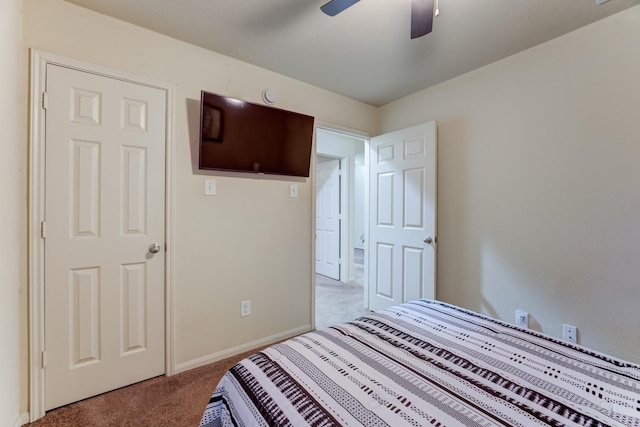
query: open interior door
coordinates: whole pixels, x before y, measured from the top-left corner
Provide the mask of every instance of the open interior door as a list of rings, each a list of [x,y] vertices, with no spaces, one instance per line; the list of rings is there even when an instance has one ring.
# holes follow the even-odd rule
[[[422,298],[435,298],[436,259],[437,141],[437,130],[436,121],[427,123],[376,137],[370,140],[369,161],[369,200],[368,279],[369,307],[373,311],[407,301]]]

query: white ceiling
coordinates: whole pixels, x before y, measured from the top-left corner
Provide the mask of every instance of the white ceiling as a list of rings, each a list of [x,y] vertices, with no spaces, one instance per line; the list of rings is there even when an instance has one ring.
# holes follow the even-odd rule
[[[410,40],[410,0],[363,0],[334,18],[322,14],[320,7],[326,0],[66,0],[76,4],[113,17],[247,62],[375,106],[379,106],[554,38],[632,6],[640,4],[640,0],[611,0],[601,5],[592,0],[439,0],[441,15],[435,19],[432,33],[416,40]]]

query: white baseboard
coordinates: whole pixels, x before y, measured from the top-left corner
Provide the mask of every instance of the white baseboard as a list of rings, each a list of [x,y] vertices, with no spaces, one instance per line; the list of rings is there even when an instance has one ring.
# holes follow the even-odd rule
[[[30,417],[28,413],[23,413],[21,414],[20,414],[16,421],[14,425],[16,427],[21,427],[29,423]]]
[[[180,363],[175,366],[174,372],[175,374],[199,367],[225,359],[261,346],[267,345],[305,333],[312,330],[311,324],[307,324],[307,325],[254,341],[201,357],[185,362]]]

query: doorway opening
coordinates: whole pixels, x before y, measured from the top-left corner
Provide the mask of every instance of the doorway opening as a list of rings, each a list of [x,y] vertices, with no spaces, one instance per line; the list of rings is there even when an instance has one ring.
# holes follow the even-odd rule
[[[315,289],[315,328],[319,329],[338,323],[354,319],[366,313],[365,252],[366,231],[365,208],[367,203],[366,186],[365,148],[367,140],[360,136],[318,127],[316,137],[316,262]]]

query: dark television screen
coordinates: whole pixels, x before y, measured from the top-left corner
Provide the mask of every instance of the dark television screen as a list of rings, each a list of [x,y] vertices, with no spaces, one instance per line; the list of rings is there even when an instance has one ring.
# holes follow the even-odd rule
[[[225,170],[309,177],[309,172],[314,123],[314,118],[306,115],[266,106],[251,103],[207,92],[202,90],[200,110],[200,140],[199,169]]]

